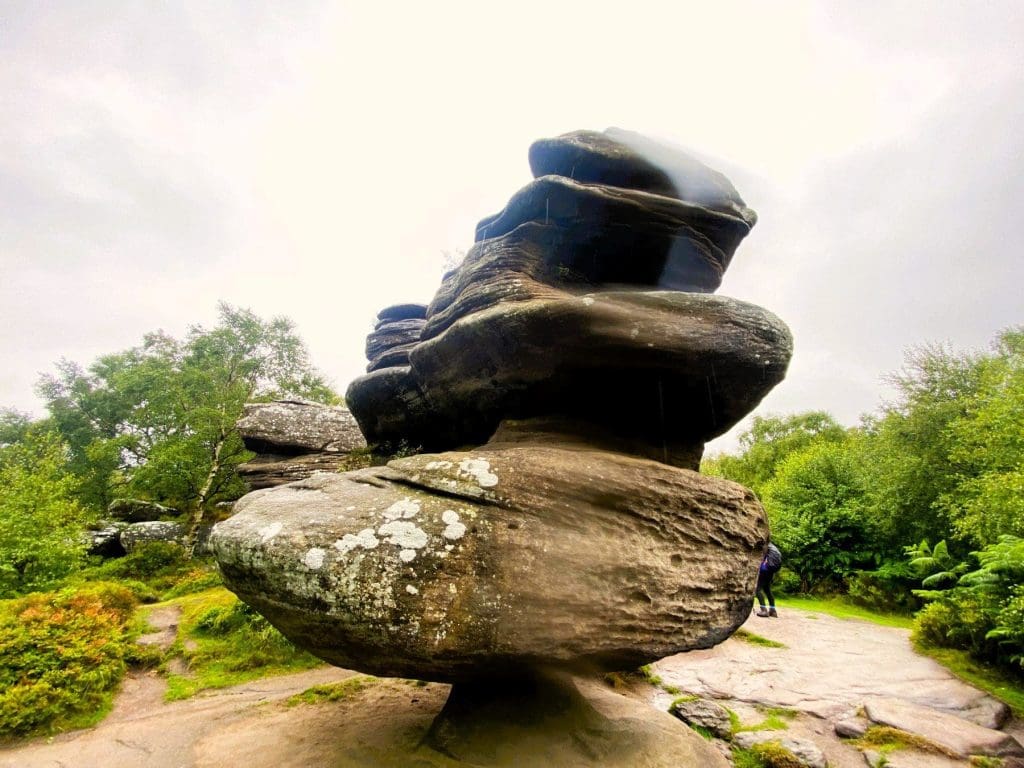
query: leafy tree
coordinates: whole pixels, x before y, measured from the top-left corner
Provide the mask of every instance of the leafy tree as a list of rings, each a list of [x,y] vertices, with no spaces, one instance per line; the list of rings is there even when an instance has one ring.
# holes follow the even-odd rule
[[[955,529],[948,505],[942,501],[956,486],[963,467],[953,454],[954,441],[949,431],[951,425],[968,412],[978,390],[981,359],[978,355],[954,353],[945,346],[927,345],[909,350],[904,368],[890,379],[898,391],[898,399],[885,405],[880,416],[865,418],[862,461],[871,474],[866,502],[870,516],[878,527],[887,558],[898,559],[902,548],[910,543],[923,540],[947,540],[953,549],[962,553],[968,548],[963,536]]]
[[[86,520],[86,514],[73,498],[74,478],[66,471],[64,447],[54,433],[41,429],[29,429],[21,440],[0,447],[0,597],[7,597],[49,585],[77,568],[85,556],[85,543],[81,536]]]
[[[1024,328],[1002,332],[997,342],[994,354],[979,361],[977,392],[965,409],[952,420],[947,430],[950,441],[950,460],[958,469],[955,486],[947,491],[938,503],[948,514],[961,538],[970,538],[982,545],[995,543],[1004,533],[1024,537]]]
[[[846,438],[846,429],[837,423],[831,415],[822,411],[810,411],[788,416],[755,417],[750,428],[740,436],[739,441],[742,451],[738,456],[726,455],[708,459],[701,468],[705,473],[725,477],[745,485],[761,496],[765,484],[771,479],[782,462],[790,455],[818,442],[840,442]]]
[[[115,496],[131,496],[154,499],[188,511],[192,541],[207,509],[221,499],[236,498],[245,490],[234,468],[248,456],[235,426],[246,402],[294,396],[329,403],[337,399],[309,363],[307,352],[289,320],[277,317],[265,322],[250,311],[220,304],[218,325],[211,329],[193,326],[182,341],[161,332],[147,334],[139,347],[100,358],[85,372],[70,363],[62,363],[56,376],[45,377],[40,386],[54,420],[72,448],[72,467],[81,474],[87,492],[83,498],[92,503],[107,503]]]
[[[860,568],[876,564],[875,531],[865,512],[863,477],[854,453],[846,443],[818,442],[790,455],[782,462],[774,476],[764,487],[763,501],[772,526],[772,536],[784,553],[787,567],[798,576],[802,591],[824,586],[838,586],[838,580]]]

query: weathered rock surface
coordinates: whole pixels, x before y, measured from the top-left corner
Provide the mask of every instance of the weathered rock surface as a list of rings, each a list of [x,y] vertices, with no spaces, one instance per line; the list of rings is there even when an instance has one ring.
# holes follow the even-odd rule
[[[716,290],[737,246],[757,219],[726,178],[694,159],[627,132],[611,130],[603,134],[585,131],[535,143],[530,161],[539,178],[514,195],[502,212],[479,223],[477,241],[459,267],[446,274],[419,327],[411,311],[384,311],[367,342],[370,374],[353,382],[345,396],[370,443],[417,445],[434,452],[487,441],[503,419],[561,418],[589,420],[630,440],[661,447],[662,460],[700,455],[703,443],[723,433],[749,412],[784,375],[793,349],[788,329],[771,314],[741,302],[698,295]]]
[[[811,768],[827,768],[827,762],[823,753],[814,743],[805,739],[793,738],[780,731],[746,731],[735,734],[733,740],[736,745],[746,749],[758,744],[775,742],[794,755],[801,765]]]
[[[307,478],[316,472],[337,472],[349,454],[341,453],[313,453],[293,456],[262,455],[237,467],[237,472],[246,482],[251,490],[260,490]]]
[[[865,715],[871,722],[914,733],[963,757],[971,755],[1008,756],[1024,756],[1024,747],[1013,737],[1001,731],[989,729],[955,716],[897,699],[883,698],[865,702],[864,709]]]
[[[257,453],[256,459],[238,466],[237,471],[253,491],[305,478],[318,471],[335,472],[342,465],[351,451],[366,449],[366,442],[355,419],[347,408],[294,400],[283,400],[267,403],[246,404],[243,416],[237,424],[247,449]]]
[[[698,698],[682,698],[673,702],[669,712],[684,722],[690,725],[696,725],[706,729],[719,738],[727,739],[731,737],[732,726],[728,711],[723,707],[710,700]]]
[[[217,526],[212,542],[227,585],[295,642],[331,663],[376,674],[443,681],[472,680],[482,675],[512,674],[528,665],[555,663],[605,669],[631,668],[681,650],[711,646],[728,636],[748,615],[752,581],[767,532],[763,511],[751,492],[735,484],[650,461],[574,445],[512,446],[398,459],[387,466],[332,476],[325,475],[242,498],[235,516]]]
[[[658,449],[698,445],[726,431],[754,408],[784,376],[793,348],[787,327],[776,316],[755,306],[724,297],[678,292],[628,292],[622,291],[504,304],[466,316],[438,336],[424,339],[411,353],[411,364],[427,401],[474,443],[488,439],[503,418],[562,416],[583,420]]]
[[[165,517],[175,516],[180,514],[179,510],[146,500],[134,499],[114,499],[108,506],[107,513],[115,520],[132,523],[157,521]]]
[[[245,405],[242,417],[236,425],[248,449],[257,453],[282,455],[295,454],[348,452],[366,445],[357,423],[347,408],[296,400],[282,400],[266,403],[251,403]]]
[[[407,304],[387,308],[379,313],[375,325],[374,331],[368,335],[366,342],[366,356],[369,361],[367,372],[385,368],[408,365],[409,351],[420,339],[421,332],[425,324],[426,306]]]
[[[435,754],[452,758],[456,766],[527,768],[569,767],[674,768],[697,765],[703,768],[726,768],[730,764],[712,745],[670,716],[647,709],[643,703],[613,692],[595,682],[561,675],[548,676],[528,675],[517,680],[507,681],[502,689],[457,684],[426,737],[424,746]]]
[[[410,366],[400,366],[376,370],[353,381],[346,392],[346,399],[368,442],[387,452],[403,448],[435,450],[456,446],[463,442],[461,436],[442,414],[427,401]]]
[[[556,175],[587,183],[594,183],[640,190],[702,204],[709,209],[743,219],[751,228],[756,222],[756,214],[745,204],[732,184],[726,177],[683,152],[637,133],[616,128],[610,128],[603,132],[584,130],[576,131],[551,139],[537,140],[529,149],[529,162],[534,177]]]
[[[130,553],[142,544],[159,541],[182,544],[185,536],[185,527],[179,522],[153,521],[130,524],[122,529],[120,535],[120,543],[126,552]]]
[[[120,541],[121,532],[128,524],[123,522],[109,521],[100,521],[97,528],[86,532],[87,554],[108,558],[123,556],[126,552]]]

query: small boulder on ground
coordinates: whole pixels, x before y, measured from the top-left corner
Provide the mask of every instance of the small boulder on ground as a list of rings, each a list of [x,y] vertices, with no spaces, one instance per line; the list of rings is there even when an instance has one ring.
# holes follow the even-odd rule
[[[719,738],[729,738],[731,734],[731,720],[726,709],[710,700],[698,698],[685,698],[675,700],[668,711],[691,726],[698,726],[707,730]]]
[[[865,702],[864,709],[865,715],[873,723],[899,729],[919,736],[957,755],[964,757],[971,755],[1002,756],[1024,756],[1024,749],[1014,737],[1001,731],[986,728],[956,716],[894,698],[884,698]]]
[[[789,752],[806,768],[827,768],[827,761],[823,753],[814,743],[809,740],[789,737],[778,731],[745,731],[734,735],[733,744],[745,749],[750,749],[756,745],[770,743],[776,743]]]

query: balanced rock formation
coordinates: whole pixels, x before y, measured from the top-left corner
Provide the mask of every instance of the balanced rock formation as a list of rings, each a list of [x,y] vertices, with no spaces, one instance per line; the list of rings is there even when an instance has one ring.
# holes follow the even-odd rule
[[[369,443],[418,445],[432,452],[341,475],[321,475],[242,498],[233,517],[217,526],[212,540],[226,584],[295,642],[334,664],[377,674],[455,683],[450,702],[472,701],[479,711],[502,711],[501,683],[556,669],[585,674],[634,667],[685,650],[708,647],[728,637],[749,614],[751,590],[769,530],[756,496],[740,485],[696,473],[705,442],[727,430],[754,408],[785,374],[793,346],[786,325],[762,308],[711,294],[756,218],[724,177],[695,160],[624,132],[576,132],[535,144],[529,157],[537,178],[477,229],[477,241],[459,267],[448,274],[421,318],[393,308],[382,313],[367,345],[370,372],[350,385],[346,398]],[[443,719],[429,743],[451,756],[450,744],[465,744],[480,721],[463,716]],[[564,676],[544,674],[543,697],[577,702]],[[639,746],[617,763],[635,766]]]
[[[350,451],[366,448],[366,443],[355,420],[346,408],[296,400],[282,400],[273,402],[245,404],[242,418],[237,425],[246,447],[257,454],[256,459],[238,466],[238,471],[253,490],[271,487],[306,478],[318,471],[336,471]]]

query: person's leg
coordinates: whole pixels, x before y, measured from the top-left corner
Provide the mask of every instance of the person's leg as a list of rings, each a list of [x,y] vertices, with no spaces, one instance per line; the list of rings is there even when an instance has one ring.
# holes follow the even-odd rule
[[[766,577],[763,581],[763,590],[768,600],[769,609],[768,610],[768,616],[777,617],[777,611],[775,606],[775,602],[773,594],[771,590],[771,586],[775,573],[766,573]]]
[[[756,597],[759,604],[758,616],[765,616],[769,615],[766,606],[766,593],[770,595],[769,586],[770,588],[770,576],[764,571],[759,571],[756,589]]]

